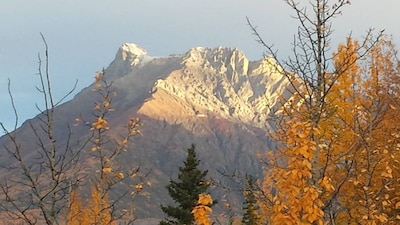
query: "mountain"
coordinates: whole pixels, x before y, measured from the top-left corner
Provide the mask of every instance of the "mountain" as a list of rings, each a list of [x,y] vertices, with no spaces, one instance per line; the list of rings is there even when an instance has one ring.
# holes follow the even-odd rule
[[[148,55],[147,51],[134,44],[123,44],[119,49],[114,60],[103,72],[117,94],[113,99],[112,104],[115,111],[108,115],[109,125],[115,136],[122,130],[131,117],[138,117],[141,121],[140,135],[135,136],[120,163],[125,166],[140,166],[141,171],[146,171],[147,175],[144,179],[149,184],[144,188],[144,192],[135,199],[136,213],[139,218],[163,218],[159,205],[172,203],[165,187],[170,179],[176,179],[178,168],[186,156],[186,150],[191,144],[195,144],[198,157],[201,161],[201,169],[208,169],[210,178],[228,185],[234,184],[221,173],[260,174],[261,167],[256,154],[273,148],[273,143],[267,134],[272,129],[267,120],[279,97],[285,94],[288,83],[279,71],[279,67],[272,58],[267,57],[257,61],[249,61],[241,51],[237,49],[219,47],[215,48],[195,47],[183,54],[172,55],[165,57],[155,57]],[[84,126],[72,126],[78,116],[93,121],[93,106],[99,97],[93,92],[94,84],[82,90],[71,100],[57,107],[55,111],[55,134],[58,146],[67,143],[79,143],[88,137],[88,128]],[[33,146],[37,141],[31,128],[39,126],[41,115],[24,123],[15,133],[21,142],[24,157],[28,158],[35,150]],[[225,189],[214,186],[213,191],[216,199],[223,205]],[[2,156],[0,162],[1,168],[10,167],[10,161]],[[0,146],[7,146],[9,142],[8,138],[3,136],[0,140]],[[234,193],[230,199],[224,199],[232,202],[240,198],[240,193]],[[66,124],[71,124],[71,136],[67,133]],[[87,158],[82,158],[87,164]]]

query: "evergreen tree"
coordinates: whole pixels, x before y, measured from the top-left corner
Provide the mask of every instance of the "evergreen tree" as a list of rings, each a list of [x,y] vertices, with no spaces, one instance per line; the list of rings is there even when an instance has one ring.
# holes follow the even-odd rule
[[[245,225],[256,225],[260,224],[260,216],[258,211],[259,209],[256,192],[256,184],[254,179],[253,176],[248,176],[247,179],[247,186],[245,190],[243,192],[245,200],[244,201],[244,207],[243,205],[244,214],[242,218],[242,224]]]
[[[168,217],[160,222],[160,225],[189,225],[194,224],[194,218],[192,214],[192,211],[197,204],[198,199],[200,194],[206,193],[210,183],[206,180],[206,176],[209,171],[202,171],[197,168],[200,162],[196,157],[195,146],[192,144],[188,150],[188,154],[183,166],[179,166],[178,181],[171,180],[167,187],[168,192],[172,199],[177,203],[176,206],[167,206],[161,205],[161,209]]]

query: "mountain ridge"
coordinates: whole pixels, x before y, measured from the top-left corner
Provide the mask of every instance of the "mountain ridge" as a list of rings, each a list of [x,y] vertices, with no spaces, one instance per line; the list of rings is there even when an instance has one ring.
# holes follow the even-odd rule
[[[132,82],[126,77],[131,77],[138,85],[132,84],[137,90],[146,86],[147,90],[142,90],[142,96],[147,91],[153,94],[160,88],[175,96],[188,101],[194,102],[204,110],[217,113],[243,122],[255,124],[259,127],[265,126],[266,116],[277,100],[284,92],[288,84],[286,80],[279,71],[280,69],[271,57],[256,61],[249,61],[241,51],[236,49],[218,47],[213,49],[200,47],[193,48],[184,54],[165,57],[153,57],[146,55],[137,56],[135,52],[129,52],[127,48],[123,48],[128,44],[124,44],[119,50],[115,59],[104,72],[112,74],[122,74],[116,65],[122,65],[121,60],[135,69],[126,73],[130,76],[120,76],[123,83]],[[151,71],[146,71],[146,67],[155,67],[160,66],[162,71],[155,74]],[[180,63],[168,68],[161,66],[166,62]],[[198,114],[199,110],[194,107],[193,112]],[[117,55],[126,55],[125,60]],[[139,78],[138,73],[147,75]],[[252,114],[252,118],[245,118]],[[131,66],[133,58],[135,63]]]

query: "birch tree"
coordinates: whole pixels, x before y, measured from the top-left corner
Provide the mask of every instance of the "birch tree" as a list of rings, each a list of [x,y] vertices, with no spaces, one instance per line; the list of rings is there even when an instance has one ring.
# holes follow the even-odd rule
[[[362,147],[362,143],[358,139],[359,134],[354,119],[357,103],[361,102],[359,81],[363,79],[358,63],[372,52],[382,35],[382,31],[375,35],[372,30],[367,31],[364,39],[358,42],[354,42],[350,39],[340,46],[337,52],[332,52],[331,40],[333,32],[332,23],[335,17],[341,15],[341,9],[351,2],[345,1],[312,0],[308,5],[302,5],[301,1],[288,0],[284,1],[292,8],[299,25],[293,44],[293,56],[286,60],[280,60],[275,50],[262,39],[253,25],[249,22],[250,26],[261,44],[267,49],[267,53],[273,57],[278,63],[277,69],[283,68],[281,73],[289,80],[291,95],[288,99],[281,97],[280,108],[277,112],[275,123],[277,130],[272,136],[278,141],[278,148],[265,154],[265,175],[263,184],[264,199],[262,208],[272,224],[336,224],[341,203],[339,197],[344,191],[344,186],[350,182],[356,167],[354,159]]]

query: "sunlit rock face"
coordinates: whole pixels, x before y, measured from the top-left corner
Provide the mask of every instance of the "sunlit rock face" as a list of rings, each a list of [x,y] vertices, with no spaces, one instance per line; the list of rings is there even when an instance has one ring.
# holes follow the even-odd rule
[[[240,50],[220,47],[214,49],[199,47],[193,48],[184,54],[167,57],[152,57],[147,55],[146,51],[133,44],[125,44],[119,50],[115,59],[109,67],[107,72],[120,78],[115,81],[118,87],[129,93],[131,97],[147,94],[152,98],[157,97],[156,92],[162,89],[168,94],[181,101],[183,105],[187,104],[187,110],[185,114],[205,117],[209,114],[214,114],[229,120],[243,123],[261,128],[268,126],[265,122],[270,110],[274,105],[278,97],[283,94],[288,84],[286,79],[280,74],[281,69],[270,57],[251,63]],[[123,70],[126,74],[121,77],[121,69],[125,66]],[[117,67],[114,65],[124,65]],[[130,48],[126,46],[135,46]]]

